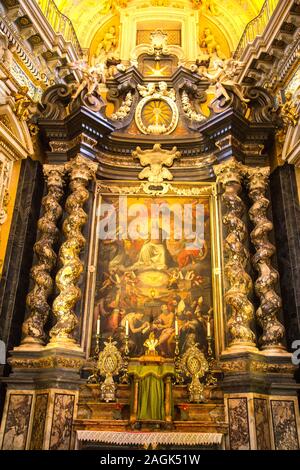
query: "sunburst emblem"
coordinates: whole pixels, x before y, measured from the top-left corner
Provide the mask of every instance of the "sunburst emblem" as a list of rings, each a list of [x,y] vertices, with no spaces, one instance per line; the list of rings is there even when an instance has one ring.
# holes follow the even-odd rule
[[[136,111],[136,122],[141,132],[145,134],[153,134],[157,135],[166,134],[173,132],[177,125],[178,119],[178,112],[177,107],[173,100],[166,96],[162,96],[159,98],[154,98],[149,96],[142,99],[138,105]]]

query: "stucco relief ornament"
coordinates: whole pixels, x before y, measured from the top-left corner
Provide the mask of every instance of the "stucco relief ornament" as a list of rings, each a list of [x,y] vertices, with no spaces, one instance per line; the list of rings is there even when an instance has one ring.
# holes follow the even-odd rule
[[[168,35],[160,30],[156,30],[150,34],[151,41],[151,45],[148,50],[147,53],[150,55],[155,55],[155,60],[159,60],[161,55],[165,55],[169,54],[169,50],[167,46],[167,41]]]
[[[175,159],[180,157],[181,155],[175,146],[172,150],[166,150],[162,149],[160,144],[155,144],[152,149],[141,150],[138,146],[135,151],[132,152],[132,157],[140,159],[141,166],[145,167],[138,175],[139,179],[145,179],[147,178],[150,183],[161,183],[165,180],[172,180],[173,176],[169,170],[164,166],[171,167]]]
[[[136,123],[140,131],[144,134],[152,134],[156,135],[169,134],[173,132],[177,126],[179,114],[177,106],[175,102],[176,98],[175,91],[173,88],[169,89],[166,82],[162,81],[158,83],[158,89],[156,83],[149,83],[145,86],[141,85],[137,86],[139,93],[143,98],[137,105],[135,116]]]
[[[183,90],[181,98],[182,106],[184,112],[187,117],[193,121],[198,122],[202,122],[207,120],[207,117],[201,113],[198,113],[193,107],[190,100],[188,93],[184,90]]]

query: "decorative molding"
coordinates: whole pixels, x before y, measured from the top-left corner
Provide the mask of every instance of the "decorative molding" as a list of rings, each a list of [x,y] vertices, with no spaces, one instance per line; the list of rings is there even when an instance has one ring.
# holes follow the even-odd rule
[[[173,165],[174,160],[181,157],[181,153],[174,146],[172,150],[166,150],[161,148],[161,144],[154,144],[152,149],[141,150],[139,146],[132,153],[133,158],[139,159],[141,166],[145,167],[138,175],[139,179],[143,179],[147,178],[150,183],[162,183],[164,179],[172,181],[173,177],[171,173],[165,166],[170,167]]]

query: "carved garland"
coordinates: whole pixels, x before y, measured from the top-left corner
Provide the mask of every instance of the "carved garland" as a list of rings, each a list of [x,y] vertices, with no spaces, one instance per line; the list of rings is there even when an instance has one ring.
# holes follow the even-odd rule
[[[183,90],[181,98],[182,106],[184,112],[187,117],[193,121],[199,122],[203,122],[207,120],[207,117],[200,113],[197,113],[193,108],[191,104],[190,99],[187,92]]]
[[[126,118],[130,112],[133,101],[132,93],[128,92],[125,97],[121,104],[120,108],[114,113],[112,114],[111,118],[113,121],[122,120]]]

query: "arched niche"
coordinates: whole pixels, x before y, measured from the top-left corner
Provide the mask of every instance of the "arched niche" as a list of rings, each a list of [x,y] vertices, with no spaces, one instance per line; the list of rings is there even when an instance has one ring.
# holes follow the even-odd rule
[[[15,114],[9,104],[0,105],[0,139],[12,148],[14,148],[16,153],[16,160],[27,157],[27,155],[31,155],[34,153],[32,141],[27,125],[25,121],[20,121]]]
[[[95,33],[91,42],[89,50],[89,63],[92,64],[95,60],[101,53],[106,52],[113,55],[119,54],[120,34],[120,20],[118,15],[115,15],[108,18]],[[101,46],[100,46],[102,42],[106,40],[106,34],[107,36],[115,34],[115,44],[113,44],[109,51],[99,50]],[[110,32],[114,29],[114,33]]]
[[[199,48],[199,54],[203,49],[202,45],[205,38],[205,30],[209,29],[215,40],[216,44],[220,46],[221,52],[228,58],[230,57],[231,53],[234,49],[234,46],[230,37],[224,27],[220,28],[216,21],[213,17],[208,17],[204,16],[200,18],[198,30],[197,40]]]
[[[177,52],[184,57],[187,62],[193,62],[197,56],[197,32],[198,12],[195,10],[187,9],[156,7],[149,7],[146,9],[138,9],[133,6],[126,9],[126,11],[120,11],[120,58],[126,63],[130,63],[132,56],[137,56],[139,51],[138,47],[143,45],[147,38],[148,31],[161,30],[168,33],[168,29],[172,33],[173,37],[180,35],[180,40],[168,41],[168,45],[178,48],[181,48],[182,52],[177,48]],[[177,42],[177,44],[172,44],[172,42]]]

